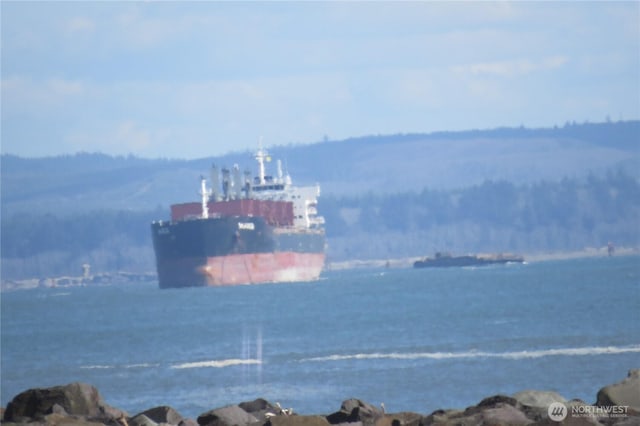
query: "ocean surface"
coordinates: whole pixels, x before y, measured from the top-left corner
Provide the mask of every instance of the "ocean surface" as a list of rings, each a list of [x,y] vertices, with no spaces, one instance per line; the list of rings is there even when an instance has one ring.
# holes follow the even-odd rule
[[[3,407],[22,390],[81,381],[97,386],[107,403],[134,414],[159,405],[169,405],[192,419],[210,409],[262,397],[304,414],[328,414],[338,410],[343,400],[355,397],[376,405],[384,402],[388,412],[413,411],[427,414],[438,408],[464,408],[494,394],[510,394],[527,389],[554,390],[569,399],[578,398],[593,403],[600,387],[623,380],[630,368],[640,368],[640,256],[619,256],[473,268],[429,269],[366,269],[325,272],[319,282],[163,290],[152,284],[42,289],[7,292],[1,294],[1,403]]]

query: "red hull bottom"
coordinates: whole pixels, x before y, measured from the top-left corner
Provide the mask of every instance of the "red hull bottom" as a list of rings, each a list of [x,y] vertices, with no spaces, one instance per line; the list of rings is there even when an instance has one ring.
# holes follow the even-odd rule
[[[174,261],[164,261],[158,268],[159,288],[168,288],[198,286],[212,286],[235,285],[281,282],[309,281],[318,279],[324,265],[325,254],[320,253],[275,252],[277,253],[261,253],[230,255],[218,257],[179,259]]]

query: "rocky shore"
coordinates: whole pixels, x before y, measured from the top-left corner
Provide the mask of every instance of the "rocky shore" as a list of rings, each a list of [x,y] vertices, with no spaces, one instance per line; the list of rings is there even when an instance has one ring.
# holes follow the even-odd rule
[[[106,425],[111,426],[428,426],[433,425],[452,426],[491,425],[495,426],[536,425],[610,425],[623,426],[640,425],[640,368],[629,372],[628,377],[618,383],[603,387],[597,394],[595,403],[591,404],[578,400],[567,400],[556,392],[542,391],[523,391],[511,396],[497,395],[485,398],[476,405],[461,409],[438,410],[429,414],[423,414],[411,412],[387,413],[383,405],[375,406],[357,399],[349,399],[343,402],[338,411],[327,415],[309,415],[298,413],[262,399],[216,408],[201,414],[197,419],[186,418],[169,406],[159,406],[131,415],[106,403],[95,387],[84,383],[72,383],[68,385],[27,390],[17,395],[1,413],[3,425],[92,426]]]

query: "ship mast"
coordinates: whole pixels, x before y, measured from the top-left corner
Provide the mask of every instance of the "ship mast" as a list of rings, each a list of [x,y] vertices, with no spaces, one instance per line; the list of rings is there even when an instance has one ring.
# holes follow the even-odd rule
[[[207,190],[206,185],[206,180],[204,176],[201,176],[201,189],[200,193],[201,197],[202,215],[203,220],[204,219],[208,219],[209,218],[208,211],[208,199],[212,192],[211,190]]]
[[[265,184],[265,167],[264,162],[270,160],[267,152],[263,150],[262,145],[262,138],[260,138],[259,144],[259,148],[255,155],[255,159],[258,161],[259,167],[259,184]]]

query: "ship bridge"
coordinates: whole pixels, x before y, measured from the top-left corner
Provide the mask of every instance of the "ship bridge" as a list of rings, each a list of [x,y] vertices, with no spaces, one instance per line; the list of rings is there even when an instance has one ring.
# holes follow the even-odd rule
[[[320,194],[320,185],[298,187],[293,185],[290,175],[283,173],[281,161],[277,160],[277,172],[275,176],[267,175],[265,171],[265,163],[271,161],[271,156],[260,147],[254,157],[258,163],[258,175],[251,179],[251,172],[245,171],[243,179],[238,165],[234,165],[233,170],[222,169],[222,185],[219,184],[220,178],[217,168],[212,165],[211,176],[212,190],[203,189],[201,194],[206,194],[207,201],[224,201],[240,199],[250,199],[292,203],[293,209],[293,227],[302,229],[321,228],[325,222],[323,217],[318,215],[317,208],[317,198]],[[218,193],[218,187],[222,187],[222,192]]]

